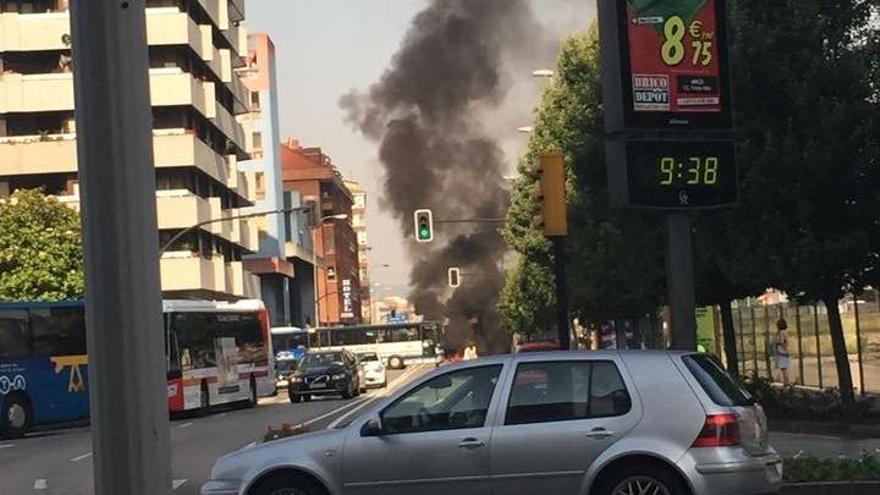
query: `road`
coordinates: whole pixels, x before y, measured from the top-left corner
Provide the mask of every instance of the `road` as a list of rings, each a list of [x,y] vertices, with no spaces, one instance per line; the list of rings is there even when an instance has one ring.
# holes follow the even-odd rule
[[[202,417],[179,419],[171,422],[172,463],[175,495],[197,495],[200,486],[209,476],[214,461],[220,456],[260,440],[269,425],[278,427],[283,423],[304,424],[312,430],[323,429],[342,419],[354,417],[366,410],[369,404],[433,368],[433,366],[411,366],[404,371],[388,371],[389,386],[385,389],[371,391],[365,395],[349,400],[327,398],[294,405],[290,404],[284,392],[276,397],[261,399],[257,408],[222,411]],[[0,492],[4,495],[93,495],[91,439],[89,427],[37,433],[20,440],[0,441]]]

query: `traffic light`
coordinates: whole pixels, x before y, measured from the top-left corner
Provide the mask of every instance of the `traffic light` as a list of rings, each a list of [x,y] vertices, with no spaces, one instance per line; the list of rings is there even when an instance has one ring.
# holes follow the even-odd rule
[[[450,287],[455,288],[459,287],[461,284],[461,276],[460,269],[456,267],[448,268],[448,283]]]
[[[540,205],[540,214],[535,217],[533,222],[536,228],[540,228],[546,237],[561,237],[567,235],[567,213],[565,179],[565,169],[564,154],[552,152],[542,154],[539,160],[531,169],[531,173],[538,181],[538,187],[534,197]]]
[[[415,235],[416,241],[420,243],[428,243],[434,241],[433,216],[431,209],[420,209],[415,211],[414,215]]]

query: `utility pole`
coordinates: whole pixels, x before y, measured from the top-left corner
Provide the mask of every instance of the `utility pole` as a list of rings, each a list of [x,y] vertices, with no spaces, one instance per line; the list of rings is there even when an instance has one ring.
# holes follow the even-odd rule
[[[165,354],[162,328],[154,165],[153,161],[145,9],[145,0],[71,1],[75,96],[86,280],[86,310],[95,494],[100,495],[157,495],[171,492],[171,476]]]
[[[688,213],[675,212],[667,215],[667,240],[666,259],[668,293],[671,315],[671,348],[678,350],[694,350],[697,346],[697,332],[691,221]]]

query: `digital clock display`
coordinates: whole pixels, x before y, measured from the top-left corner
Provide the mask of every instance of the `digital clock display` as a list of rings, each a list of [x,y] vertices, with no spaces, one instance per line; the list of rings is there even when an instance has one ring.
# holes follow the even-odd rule
[[[629,141],[626,145],[627,179],[628,185],[628,202],[631,206],[653,208],[674,209],[714,208],[732,204],[737,202],[737,171],[735,161],[735,147],[733,141]]]

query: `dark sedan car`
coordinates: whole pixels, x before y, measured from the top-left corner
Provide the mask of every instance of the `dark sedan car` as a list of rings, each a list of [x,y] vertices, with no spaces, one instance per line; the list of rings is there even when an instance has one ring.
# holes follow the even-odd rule
[[[357,360],[353,354],[345,350],[308,353],[299,364],[298,369],[290,377],[288,391],[290,402],[295,403],[311,400],[312,396],[321,395],[339,395],[347,399],[358,395],[360,391],[359,375]]]

